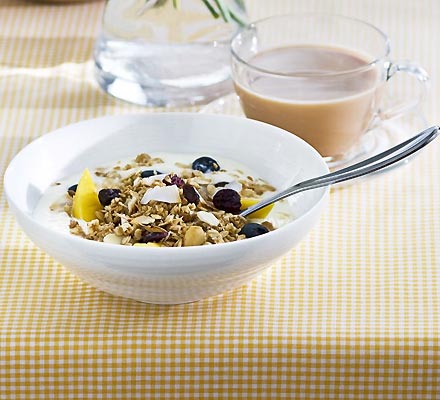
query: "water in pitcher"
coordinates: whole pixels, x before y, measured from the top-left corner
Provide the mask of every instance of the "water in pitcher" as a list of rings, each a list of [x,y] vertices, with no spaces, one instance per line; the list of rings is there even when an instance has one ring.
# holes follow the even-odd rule
[[[103,89],[116,97],[139,104],[158,106],[174,106],[204,103],[231,91],[229,59],[229,40],[237,28],[236,23],[226,23],[212,17],[201,0],[182,1],[179,10],[175,8],[171,0],[150,1],[146,0],[111,0],[107,3],[103,20],[103,28],[95,47],[95,60],[97,79]]]

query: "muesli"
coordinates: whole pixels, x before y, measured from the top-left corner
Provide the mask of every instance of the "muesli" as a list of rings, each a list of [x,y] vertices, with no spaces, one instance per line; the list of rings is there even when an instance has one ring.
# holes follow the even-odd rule
[[[56,203],[51,206],[52,212],[61,206],[70,219],[69,228],[71,233],[90,240],[130,246],[167,247],[196,246],[231,242],[248,238],[266,233],[276,228],[266,218],[272,207],[267,207],[245,219],[239,215],[240,211],[260,201],[262,197],[273,192],[275,188],[263,180],[244,174],[239,170],[226,170],[213,158],[206,156],[196,158],[190,163],[175,162],[173,170],[161,158],[142,153],[129,162],[117,164],[110,168],[98,168],[91,173],[86,168],[78,183],[69,187],[66,192],[65,201]]]

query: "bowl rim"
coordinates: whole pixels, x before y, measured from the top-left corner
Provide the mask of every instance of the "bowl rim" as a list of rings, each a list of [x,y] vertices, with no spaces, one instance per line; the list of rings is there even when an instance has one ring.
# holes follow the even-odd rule
[[[23,217],[33,225],[60,238],[70,240],[91,251],[98,251],[105,248],[106,254],[113,253],[121,257],[127,254],[140,254],[145,251],[152,255],[165,254],[182,254],[189,255],[193,253],[210,253],[224,249],[233,249],[252,244],[256,245],[269,237],[276,239],[297,225],[317,209],[322,207],[329,193],[329,187],[317,188],[322,193],[315,204],[304,213],[279,228],[262,235],[233,242],[214,244],[216,245],[180,247],[148,247],[124,246],[84,239],[66,232],[55,231],[22,210],[12,198],[8,191],[11,172],[15,164],[19,163],[22,157],[40,143],[49,140],[52,136],[62,134],[66,129],[106,119],[152,118],[165,119],[169,117],[219,119],[244,122],[259,125],[264,125],[272,130],[274,134],[289,137],[316,155],[316,160],[328,171],[328,166],[318,152],[309,144],[299,137],[281,128],[259,121],[241,117],[219,114],[204,114],[189,112],[162,112],[160,113],[130,113],[104,116],[82,120],[60,127],[42,135],[24,146],[12,159],[6,169],[3,179],[5,196],[10,207],[17,211]]]

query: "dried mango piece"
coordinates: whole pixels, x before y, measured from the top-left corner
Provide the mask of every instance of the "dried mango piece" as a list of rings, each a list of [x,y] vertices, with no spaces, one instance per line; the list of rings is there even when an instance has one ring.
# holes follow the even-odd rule
[[[136,243],[132,245],[135,247],[164,247],[161,244],[153,242],[148,242],[150,243]]]
[[[98,196],[94,182],[88,169],[85,169],[80,179],[77,187],[76,192],[73,198],[73,204],[72,209],[73,217],[87,221],[87,222],[96,219],[96,211],[101,210],[102,206],[99,201]]]
[[[271,204],[249,215],[248,218],[255,219],[262,219],[266,218],[271,211],[274,205],[275,204]],[[262,199],[245,198],[241,198],[241,210],[244,210],[260,202],[261,200]]]

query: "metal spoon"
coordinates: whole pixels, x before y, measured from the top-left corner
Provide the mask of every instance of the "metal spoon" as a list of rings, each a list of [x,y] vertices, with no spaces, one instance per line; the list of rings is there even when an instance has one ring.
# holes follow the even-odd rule
[[[362,176],[379,170],[389,166],[405,158],[419,150],[429,143],[439,135],[440,126],[434,126],[427,129],[407,140],[377,155],[358,163],[328,174],[297,183],[293,186],[270,197],[248,208],[240,213],[241,216],[245,217],[252,213],[257,211],[266,206],[290,196],[304,191],[334,184]]]

